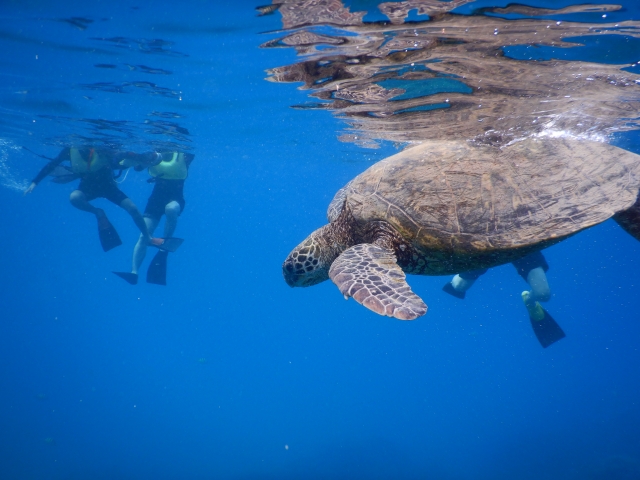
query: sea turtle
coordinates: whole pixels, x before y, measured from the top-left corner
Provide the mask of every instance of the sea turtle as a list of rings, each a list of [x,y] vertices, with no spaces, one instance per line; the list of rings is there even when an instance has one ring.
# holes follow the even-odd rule
[[[556,243],[582,230],[613,217],[629,233],[640,241],[640,156],[607,144],[582,139],[546,136],[530,138],[499,147],[463,141],[432,141],[410,148],[376,163],[337,192],[328,209],[329,224],[316,230],[291,252],[283,264],[283,276],[290,286],[310,286],[331,278],[346,298],[351,297],[376,313],[410,321],[426,313],[427,307],[406,282],[405,273],[425,275],[447,275],[504,264]]]

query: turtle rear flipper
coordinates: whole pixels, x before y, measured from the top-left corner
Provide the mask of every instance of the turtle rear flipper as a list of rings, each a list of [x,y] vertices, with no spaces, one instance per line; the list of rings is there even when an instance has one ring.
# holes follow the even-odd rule
[[[346,298],[352,297],[359,303],[376,313],[404,320],[412,320],[425,314],[427,310],[426,304],[414,293],[406,282],[406,276],[397,263],[394,253],[387,249],[371,244],[359,244],[345,250],[333,263],[329,271],[329,276]]]

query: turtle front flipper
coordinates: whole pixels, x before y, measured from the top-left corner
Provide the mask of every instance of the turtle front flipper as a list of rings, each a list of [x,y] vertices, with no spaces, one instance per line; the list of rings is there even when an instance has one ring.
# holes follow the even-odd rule
[[[371,244],[360,244],[349,248],[339,255],[332,265],[329,271],[329,276],[346,298],[352,297],[359,303],[376,313],[404,320],[412,320],[425,314],[427,310],[426,304],[413,292],[407,283],[405,275],[397,263],[394,253],[387,249]]]

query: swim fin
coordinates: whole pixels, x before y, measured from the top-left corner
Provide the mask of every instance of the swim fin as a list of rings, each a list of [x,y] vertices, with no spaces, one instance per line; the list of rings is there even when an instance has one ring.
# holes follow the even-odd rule
[[[442,290],[447,293],[459,299],[464,299],[467,292],[456,290],[451,283],[450,281],[443,286]]]
[[[566,336],[562,329],[546,310],[536,301],[532,301],[530,297],[530,292],[526,291],[522,293],[522,298],[528,311],[533,331],[542,347],[546,348],[552,344],[560,340]]]
[[[166,285],[167,265],[167,260],[169,252],[164,250],[159,250],[152,260],[148,268],[147,273],[146,281],[148,283],[160,285]]]
[[[105,215],[100,215],[98,218],[98,231],[101,244],[104,251],[106,252],[122,244],[122,242],[116,230]]]
[[[138,281],[138,275],[130,272],[117,272],[115,271],[111,273],[113,273],[123,279],[127,282],[132,285],[136,285]]]
[[[175,252],[181,245],[185,240],[181,238],[171,237],[166,238],[154,238],[151,245],[163,251],[171,252]]]

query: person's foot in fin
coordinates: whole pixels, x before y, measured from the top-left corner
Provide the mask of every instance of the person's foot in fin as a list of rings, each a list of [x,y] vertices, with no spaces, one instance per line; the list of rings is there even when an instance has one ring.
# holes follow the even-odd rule
[[[477,277],[471,278],[463,278],[460,274],[456,274],[451,281],[443,286],[442,290],[447,293],[459,299],[464,299],[467,291],[474,284]]]
[[[138,274],[133,273],[129,272],[117,272],[115,271],[111,273],[113,273],[119,277],[123,279],[128,283],[132,285],[136,285],[138,281]]]
[[[184,240],[185,239],[175,237],[171,237],[163,238],[155,237],[151,239],[150,245],[162,250],[170,252],[174,252],[180,247]]]
[[[460,291],[455,289],[455,288],[450,281],[443,286],[442,290],[447,293],[459,299],[464,299],[466,294],[466,292],[464,291]]]
[[[166,285],[167,267],[167,260],[169,252],[164,250],[159,250],[152,260],[148,268],[147,273],[146,281],[148,283],[160,285]]]
[[[528,312],[533,330],[540,344],[545,348],[566,336],[562,329],[546,310],[536,301],[532,297],[531,292],[525,290],[522,294],[522,299]]]
[[[532,297],[531,292],[527,291],[523,291],[521,295],[524,304],[527,309],[530,318],[535,321],[542,321],[544,318],[544,309],[539,302],[534,300]]]
[[[98,231],[102,249],[106,252],[122,244],[122,242],[116,230],[108,219],[105,213],[101,210],[96,216],[98,224]]]

